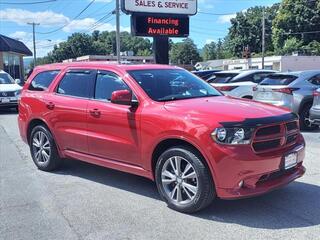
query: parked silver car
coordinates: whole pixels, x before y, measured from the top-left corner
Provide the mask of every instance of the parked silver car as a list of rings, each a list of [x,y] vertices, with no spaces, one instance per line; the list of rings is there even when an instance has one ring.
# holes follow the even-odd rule
[[[310,119],[311,123],[315,124],[320,125],[320,88],[313,92],[314,98],[313,105],[311,109],[310,110]]]
[[[235,97],[253,99],[253,87],[257,86],[257,84],[261,82],[265,77],[271,74],[275,73],[275,71],[269,70],[233,70],[231,71],[223,71],[212,74],[214,75],[207,81],[214,87],[222,92],[226,95],[229,95]]]
[[[302,129],[307,130],[312,130],[318,127],[318,126],[311,123],[309,117],[309,112],[311,107],[313,103],[313,91],[320,87],[320,70],[318,71],[313,71],[291,72],[274,74],[269,76],[262,81],[254,90],[254,95],[253,99],[259,101],[272,104],[278,106],[285,107],[296,113],[300,116],[300,125]]]

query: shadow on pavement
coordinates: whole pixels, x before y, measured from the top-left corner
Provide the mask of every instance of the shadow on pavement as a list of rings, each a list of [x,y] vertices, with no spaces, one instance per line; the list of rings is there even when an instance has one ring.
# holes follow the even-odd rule
[[[213,221],[220,222],[232,223],[254,228],[273,229],[277,229],[300,228],[319,225],[320,223],[320,186],[299,182],[293,182],[288,186],[278,190],[262,196],[248,199],[229,201],[221,200],[217,199],[210,207],[190,216]],[[110,186],[158,200],[160,200],[155,184],[151,181],[142,177],[137,176],[74,160],[66,160],[63,168],[54,174],[71,175]]]

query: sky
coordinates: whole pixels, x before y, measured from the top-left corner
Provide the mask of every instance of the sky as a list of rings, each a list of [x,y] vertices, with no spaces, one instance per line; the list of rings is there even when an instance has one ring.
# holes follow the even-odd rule
[[[86,10],[81,13],[91,2],[92,0],[0,0],[0,33],[7,36],[20,40],[26,44],[31,50],[33,49],[32,40],[32,26],[27,24],[31,22],[41,23],[36,28],[36,34],[37,56],[42,57],[52,50],[54,45],[66,40],[73,32],[82,32],[90,34],[93,30],[98,30],[102,31],[106,30],[110,31],[115,30],[115,16],[110,14],[115,7],[115,0],[95,0]],[[244,11],[250,7],[258,5],[263,6],[269,6],[281,0],[198,0],[198,13],[190,18],[190,36],[195,42],[199,48],[203,47],[205,44],[225,37],[230,26],[230,19],[235,16],[236,12]],[[130,17],[123,13],[121,16],[121,31],[130,31]],[[40,2],[43,1],[46,3],[28,4],[35,2]],[[180,41],[181,39],[177,38],[173,41]]]

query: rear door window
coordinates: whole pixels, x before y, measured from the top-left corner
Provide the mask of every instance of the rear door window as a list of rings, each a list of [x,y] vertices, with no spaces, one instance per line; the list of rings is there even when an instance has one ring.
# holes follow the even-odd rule
[[[320,74],[317,75],[313,77],[309,80],[310,83],[315,85],[320,86]]]
[[[298,78],[297,76],[293,75],[284,75],[281,74],[277,75],[271,75],[265,78],[260,84],[261,85],[288,85],[292,83],[292,82]]]
[[[214,74],[208,81],[210,83],[229,83],[234,77],[238,75],[238,73],[216,73],[218,74]]]
[[[60,82],[57,91],[58,94],[64,95],[85,98],[91,98],[93,95],[95,78],[96,76],[96,71],[94,70],[69,70],[65,75]]]
[[[272,73],[255,73],[257,74],[253,74],[253,82],[256,83],[260,83],[262,81]]]
[[[50,85],[55,78],[59,73],[61,71],[57,70],[53,70],[55,71],[50,71],[42,72],[36,75],[31,82],[29,86],[28,90],[35,91],[43,91],[47,90]]]

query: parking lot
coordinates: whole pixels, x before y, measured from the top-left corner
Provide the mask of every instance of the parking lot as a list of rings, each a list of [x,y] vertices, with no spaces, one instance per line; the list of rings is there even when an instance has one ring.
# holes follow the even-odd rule
[[[307,153],[305,161],[307,172],[305,176],[284,188],[260,197],[233,201],[226,201],[218,200],[210,207],[199,213],[191,215],[182,214],[169,209],[159,198],[156,187],[153,182],[143,178],[76,161],[67,160],[62,169],[53,173],[42,172],[36,169],[29,154],[28,146],[21,141],[18,131],[16,112],[0,111],[0,239],[7,239],[187,239],[320,239],[320,131],[303,133],[307,143]]]

